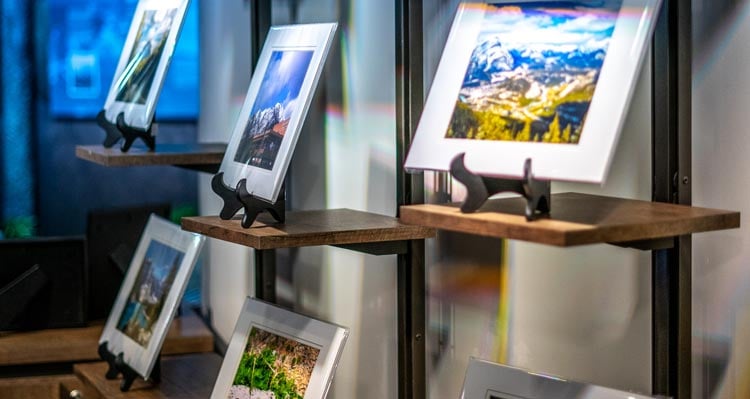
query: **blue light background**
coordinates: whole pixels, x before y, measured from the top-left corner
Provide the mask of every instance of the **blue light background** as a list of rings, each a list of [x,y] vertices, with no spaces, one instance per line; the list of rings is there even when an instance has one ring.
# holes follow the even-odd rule
[[[0,4],[0,59],[1,63],[0,78],[0,180],[2,184],[0,192],[0,230],[4,221],[17,218],[34,216],[34,176],[32,168],[31,130],[30,120],[32,107],[32,95],[29,84],[33,71],[30,61],[30,55],[27,50],[30,42],[28,18],[30,14],[30,4],[24,1],[2,0]]]
[[[54,117],[91,119],[103,108],[138,0],[48,0],[49,7],[48,76],[50,104],[50,114]],[[156,109],[156,120],[184,120],[197,118],[199,105],[199,61],[198,0],[191,0]]]

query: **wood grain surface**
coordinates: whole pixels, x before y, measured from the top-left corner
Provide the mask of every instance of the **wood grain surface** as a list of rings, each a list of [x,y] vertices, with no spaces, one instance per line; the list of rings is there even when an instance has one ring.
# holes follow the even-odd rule
[[[401,220],[405,223],[431,227],[439,229],[500,238],[512,239],[563,247],[599,243],[620,243],[655,239],[718,230],[738,228],[740,224],[740,212],[703,208],[575,193],[552,194],[551,217],[529,222],[524,218],[525,200],[518,198],[495,199],[488,201],[478,212],[466,214],[460,212],[460,204],[436,205],[431,204],[402,206],[400,210]]]
[[[56,329],[29,332],[11,333],[0,333],[0,366],[7,366],[31,364],[60,363],[90,361],[99,359],[97,352],[99,339],[101,335],[103,326],[98,325],[82,328]],[[190,313],[176,319],[172,323],[162,350],[162,354],[174,354],[212,352],[214,347],[213,335],[197,315]]]
[[[58,376],[43,376],[29,377],[7,378],[0,378],[0,398],[7,399],[43,399],[66,398],[69,396],[62,396],[62,386],[64,382],[73,387],[72,381],[77,380],[73,375],[60,375]]]
[[[369,243],[421,239],[435,237],[435,229],[428,227],[403,224],[397,218],[347,209],[335,209],[333,210],[298,211],[287,212],[285,224],[275,223],[269,216],[264,214],[248,229],[241,228],[239,217],[229,220],[222,220],[218,216],[206,217],[191,217],[182,219],[182,229],[198,233],[214,238],[263,250],[269,249],[312,246]]]
[[[218,374],[223,358],[214,353],[171,356],[162,359],[162,381],[158,384],[147,383],[141,379],[137,379],[129,391],[124,393],[119,390],[120,379],[108,380],[104,377],[108,366],[103,362],[79,364],[74,366],[74,372],[85,385],[87,389],[97,392],[101,398],[114,399],[161,399],[165,398],[186,399],[204,399],[209,397]]]
[[[165,165],[217,165],[221,163],[226,149],[226,144],[215,143],[161,144],[157,143],[156,150],[152,152],[144,147],[134,146],[127,152],[122,153],[118,147],[108,148],[98,145],[76,146],[76,157],[105,166],[112,167]]]

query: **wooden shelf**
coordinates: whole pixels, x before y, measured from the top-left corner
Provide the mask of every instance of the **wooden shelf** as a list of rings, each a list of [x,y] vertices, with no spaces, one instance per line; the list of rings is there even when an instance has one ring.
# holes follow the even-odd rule
[[[223,158],[226,148],[226,144],[214,143],[170,144],[157,144],[155,151],[149,151],[144,147],[134,146],[127,152],[121,152],[119,147],[108,148],[98,145],[76,146],[76,156],[81,159],[109,167],[155,166],[160,165],[171,165],[206,171],[216,172]]]
[[[98,360],[98,341],[101,336],[103,325],[82,328],[56,329],[28,332],[0,334],[0,366],[13,366],[35,364],[68,363]],[[213,335],[200,318],[194,314],[188,314],[173,320],[161,353],[168,355],[175,354],[211,352],[214,348]]]
[[[69,393],[73,389],[82,389],[82,384],[73,374],[67,375],[59,375],[41,376],[0,378],[0,398],[7,399],[50,398],[69,398]],[[68,394],[62,394],[66,391]]]
[[[210,396],[221,366],[222,358],[214,353],[186,355],[164,357],[161,364],[162,376],[161,384],[154,385],[137,378],[128,392],[121,392],[119,386],[121,379],[107,380],[105,377],[108,367],[105,362],[78,364],[74,366],[74,372],[87,388],[87,393],[94,392],[101,398],[111,399],[126,398],[132,399],[169,398],[189,399],[196,398],[204,399]],[[90,399],[88,395],[84,398]]]
[[[740,212],[728,211],[608,197],[574,193],[552,194],[551,217],[527,223],[524,216],[525,202],[522,198],[491,199],[476,213],[466,214],[460,213],[459,204],[439,205],[413,205],[400,207],[401,220],[406,223],[465,233],[518,240],[564,247],[600,243],[612,243],[618,245],[639,247],[638,243],[701,232],[738,228],[740,224]]]
[[[262,215],[248,230],[241,227],[239,218],[224,221],[218,217],[191,217],[182,219],[182,229],[198,233],[211,237],[261,250],[296,247],[327,245],[346,246],[422,239],[436,236],[435,230],[429,227],[407,225],[400,222],[397,218],[347,209],[337,209],[333,210],[299,211],[287,212],[285,224],[274,223],[267,215]]]

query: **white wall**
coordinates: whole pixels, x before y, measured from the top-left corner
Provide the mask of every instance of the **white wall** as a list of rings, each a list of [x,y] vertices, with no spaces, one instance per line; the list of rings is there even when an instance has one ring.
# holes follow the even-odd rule
[[[201,88],[199,142],[228,142],[251,77],[249,10],[243,1],[205,1],[200,1],[201,51],[200,75]],[[204,273],[204,301],[211,310],[212,326],[224,341],[228,342],[246,296],[250,294],[253,286],[252,260],[251,251],[247,248],[213,239],[209,239],[206,246]],[[212,175],[201,173],[199,177],[199,211],[201,215],[217,215],[222,203],[209,187]]]
[[[510,364],[532,370],[623,389],[649,393],[651,389],[651,338],[650,253],[604,245],[565,249],[512,241],[510,253],[511,285]],[[645,63],[617,149],[612,169],[603,187],[579,184],[553,184],[553,192],[573,191],[649,200],[651,193],[651,123],[650,58]]]

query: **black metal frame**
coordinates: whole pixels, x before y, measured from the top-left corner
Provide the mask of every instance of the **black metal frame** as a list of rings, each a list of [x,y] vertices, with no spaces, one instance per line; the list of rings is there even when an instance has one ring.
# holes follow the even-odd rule
[[[397,206],[424,203],[424,178],[422,174],[414,175],[405,173],[404,164],[407,151],[410,146],[424,103],[423,28],[423,0],[396,0],[396,79],[397,147]],[[426,398],[426,352],[425,345],[426,303],[425,250],[424,240],[411,242],[406,253],[398,256],[397,276],[398,294],[398,398]]]
[[[653,41],[653,103],[652,192],[654,201],[691,204],[691,152],[691,5],[689,0],[664,0]],[[647,243],[641,249],[653,249],[653,322],[652,375],[653,393],[681,399],[690,398],[691,378],[690,356],[691,322],[691,238],[687,236],[675,238],[673,242]],[[426,398],[425,305],[425,251],[423,239],[406,242],[351,246],[345,248],[372,254],[398,253],[398,398]],[[406,174],[403,166],[424,101],[423,42],[423,15],[422,0],[396,0],[397,162],[397,205],[416,204],[424,202],[423,176]],[[271,301],[275,300],[275,250],[255,251],[256,296]],[[253,4],[253,65],[255,64],[271,20],[271,1],[257,0]]]
[[[689,205],[691,201],[691,5],[690,0],[664,0],[653,40],[653,94],[652,200]],[[653,393],[680,399],[689,398],[691,386],[691,240],[689,235],[666,241],[630,243],[631,247],[653,251],[653,320],[652,377]],[[403,164],[424,101],[422,51],[422,1],[396,0],[397,60],[398,197],[399,205],[421,203],[424,198],[422,175],[406,175]],[[424,337],[424,245],[399,256],[399,307],[411,305],[412,309],[399,318],[399,398],[426,397]]]
[[[424,258],[425,252],[424,239],[395,241],[336,246],[371,255],[383,255],[394,254],[398,256],[397,264],[398,364],[398,398],[426,398],[425,353],[425,265]],[[422,50],[422,1],[396,0],[397,33],[397,122],[398,126],[397,157],[397,190],[397,205],[422,203],[424,199],[423,176],[405,174],[403,166],[405,156],[422,109],[424,96]],[[257,298],[272,302],[276,302],[276,250],[255,250],[255,293]],[[251,4],[252,64],[256,64],[268,30],[271,25],[271,0],[253,0]],[[410,44],[416,44],[419,51],[410,52]]]
[[[664,0],[653,40],[653,71],[652,82],[653,110],[652,123],[653,131],[652,162],[653,174],[652,201],[691,205],[691,65],[692,59],[691,0]],[[655,250],[652,256],[652,379],[653,393],[681,399],[691,398],[691,236],[683,236],[674,238],[671,248]]]

